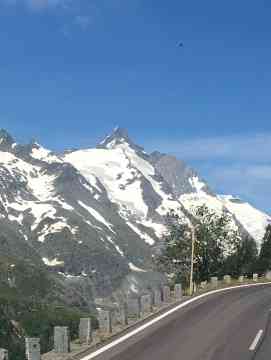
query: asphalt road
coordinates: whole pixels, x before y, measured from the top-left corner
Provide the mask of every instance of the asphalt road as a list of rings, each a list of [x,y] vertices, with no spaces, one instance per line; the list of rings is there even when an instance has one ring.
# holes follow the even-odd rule
[[[263,285],[255,287],[240,288],[207,296],[177,311],[139,333],[124,341],[94,358],[96,360],[225,360],[258,360],[271,359],[271,326],[267,327],[269,312],[271,305],[271,285]],[[261,346],[256,347],[257,353],[249,348],[254,348],[256,343]],[[261,330],[267,329],[266,334],[264,330],[261,337]],[[87,355],[84,360],[88,359]]]

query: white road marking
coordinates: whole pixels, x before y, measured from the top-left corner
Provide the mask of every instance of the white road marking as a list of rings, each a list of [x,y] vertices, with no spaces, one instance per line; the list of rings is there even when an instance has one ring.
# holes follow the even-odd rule
[[[256,348],[263,334],[263,330],[259,330],[259,331],[256,336],[251,345],[249,348],[250,351],[254,351]]]
[[[115,340],[101,348],[86,356],[80,359],[83,360],[90,360],[94,358],[123,342],[139,333],[170,315],[175,312],[200,299],[210,296],[210,295],[231,290],[249,287],[271,284],[271,282],[267,282],[265,283],[247,284],[214,290],[207,293],[202,294],[196,297],[190,299],[180,304],[159,316],[142,325],[128,333]]]

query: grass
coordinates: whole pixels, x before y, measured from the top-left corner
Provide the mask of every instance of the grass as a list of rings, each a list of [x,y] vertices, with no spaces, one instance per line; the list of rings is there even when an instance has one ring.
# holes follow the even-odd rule
[[[58,295],[61,291],[60,285],[58,284],[53,275],[47,271],[45,267],[26,261],[10,258],[6,258],[0,257],[0,347],[4,348],[9,350],[9,360],[25,360],[24,337],[39,337],[41,340],[41,349],[42,353],[47,352],[52,349],[53,343],[53,332],[54,326],[67,326],[70,328],[71,338],[74,339],[78,337],[78,326],[81,317],[89,317],[92,315],[87,314],[79,309],[65,305],[61,299],[58,299]],[[96,320],[93,318],[94,327],[97,325]]]

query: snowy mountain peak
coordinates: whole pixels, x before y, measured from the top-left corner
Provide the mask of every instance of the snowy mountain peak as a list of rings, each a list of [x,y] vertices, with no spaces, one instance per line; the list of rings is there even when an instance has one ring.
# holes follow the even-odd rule
[[[116,148],[120,145],[124,144],[128,144],[129,146],[130,147],[136,151],[143,151],[143,148],[137,145],[133,142],[129,136],[128,131],[125,129],[120,127],[116,127],[113,131],[111,135],[106,136],[106,138],[99,144],[98,144],[97,148],[102,149],[112,149]]]
[[[11,149],[13,144],[15,144],[15,142],[12,136],[4,129],[0,129],[0,150],[3,151],[7,151]]]
[[[116,137],[123,138],[129,140],[129,138],[128,131],[124,128],[122,128],[118,126],[114,128],[112,136],[113,134]]]
[[[31,146],[31,152],[30,154],[32,158],[49,163],[57,163],[62,162],[61,159],[52,152],[49,150],[43,147],[39,144],[37,142],[33,142]]]

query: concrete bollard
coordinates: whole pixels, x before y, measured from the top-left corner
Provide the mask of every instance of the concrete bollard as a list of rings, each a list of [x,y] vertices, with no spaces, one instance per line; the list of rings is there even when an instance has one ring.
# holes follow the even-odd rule
[[[123,303],[125,304],[121,304],[120,307],[119,314],[120,312],[120,321],[121,325],[125,326],[128,325],[128,314],[127,303]]]
[[[238,281],[239,283],[243,283],[244,281],[244,277],[242,274],[240,277],[239,275]]]
[[[147,295],[142,295],[140,299],[141,311],[142,315],[144,315],[148,314],[152,312],[152,298],[151,294],[145,294]]]
[[[162,302],[162,296],[161,291],[160,289],[156,289],[155,291],[154,289],[154,306],[158,307],[161,306]]]
[[[39,360],[41,359],[40,340],[39,338],[25,338],[26,354],[26,359],[29,360]]]
[[[90,344],[92,341],[92,333],[91,318],[82,318],[80,319],[79,328],[79,337],[80,343],[85,344]]]
[[[213,288],[217,288],[218,286],[218,278],[216,277],[211,277],[210,282],[211,280],[211,285]]]
[[[112,328],[117,325],[119,324],[119,317],[120,313],[118,308],[117,307],[115,308],[110,309],[111,319]]]
[[[127,307],[128,317],[139,319],[140,317],[140,303],[139,298],[129,298],[127,301]]]
[[[194,281],[193,286],[193,293],[196,293],[198,290],[198,286]]]
[[[229,284],[231,284],[231,276],[229,275],[225,275],[223,279],[224,279],[224,283]]]
[[[257,282],[258,280],[258,274],[257,273],[253,273],[253,281]]]
[[[112,315],[110,311],[109,310],[105,310],[99,309],[98,312],[98,316],[99,328],[102,332],[110,334],[111,332],[112,334]]]
[[[265,278],[268,280],[271,280],[271,271],[267,271],[265,274]]]
[[[175,284],[174,289],[174,294],[175,300],[181,300],[183,296],[182,287],[182,285],[180,284]]]
[[[0,349],[0,360],[8,360],[8,350],[1,348]]]
[[[170,287],[168,286],[164,286],[163,289],[163,302],[168,303],[171,301],[171,296]]]
[[[69,353],[70,351],[70,335],[69,328],[67,327],[56,326],[55,328],[54,326],[54,351],[57,353]]]
[[[149,293],[151,297],[151,303],[153,307],[154,305],[154,293],[153,289],[149,287],[147,290],[148,291],[148,295]]]

